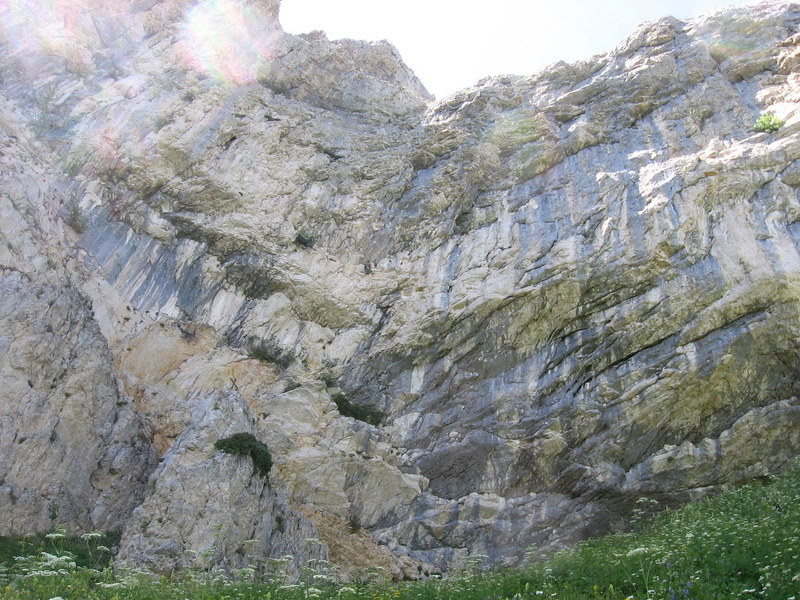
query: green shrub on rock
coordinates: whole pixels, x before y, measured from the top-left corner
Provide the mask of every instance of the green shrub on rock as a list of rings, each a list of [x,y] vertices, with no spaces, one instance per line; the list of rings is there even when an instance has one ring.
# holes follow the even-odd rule
[[[229,437],[217,440],[214,444],[215,448],[225,453],[235,455],[250,456],[256,471],[267,479],[272,466],[272,457],[267,445],[259,441],[251,433],[237,433]]]
[[[340,393],[333,396],[331,399],[335,403],[340,414],[365,422],[374,426],[379,426],[385,417],[385,414],[373,408],[361,406],[353,404],[347,399],[345,395]]]
[[[72,197],[66,206],[66,222],[76,233],[81,234],[85,232],[88,226],[88,220],[83,211],[79,203],[75,197]]]
[[[784,121],[783,121],[774,115],[770,114],[762,114],[756,122],[754,126],[754,129],[759,132],[764,132],[771,133],[777,131],[784,125]]]
[[[305,235],[301,233],[298,233],[295,238],[295,244],[305,248],[313,248],[315,241],[312,237]]]
[[[290,355],[277,348],[262,343],[250,350],[249,357],[266,363],[270,363],[275,365],[282,369],[286,369],[293,362],[294,358]]]

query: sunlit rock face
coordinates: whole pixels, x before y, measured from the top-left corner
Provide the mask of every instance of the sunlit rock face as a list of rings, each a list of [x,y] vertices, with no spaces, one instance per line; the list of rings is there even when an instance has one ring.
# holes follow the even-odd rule
[[[559,63],[534,76],[493,78],[436,104],[390,45],[283,33],[275,1],[220,0],[212,2],[0,3],[0,209],[4,243],[0,248],[0,375],[5,393],[0,403],[0,533],[23,533],[63,522],[75,531],[96,528],[123,530],[119,561],[166,569],[214,564],[236,569],[257,556],[327,557],[348,571],[377,564],[399,578],[457,566],[473,554],[516,563],[531,546],[541,553],[623,526],[640,496],[673,505],[779,470],[800,450],[800,404],[797,399],[800,273],[799,6],[775,1],[684,22],[669,18],[643,26],[608,54],[570,65]],[[248,459],[219,454],[213,442],[235,432],[251,433],[270,447],[275,465],[266,481]],[[386,413],[379,427],[342,414],[342,398]],[[776,133],[757,133],[752,126],[763,111],[786,121]]]

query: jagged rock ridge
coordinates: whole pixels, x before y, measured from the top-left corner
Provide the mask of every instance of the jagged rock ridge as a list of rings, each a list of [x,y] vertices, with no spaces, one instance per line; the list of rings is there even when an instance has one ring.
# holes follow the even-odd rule
[[[685,22],[670,18],[647,24],[608,54],[570,65],[559,63],[534,76],[489,79],[436,105],[391,46],[285,34],[278,23],[278,1],[95,3],[78,12],[70,2],[22,11],[5,4],[0,12],[0,90],[2,273],[0,483],[1,533],[21,534],[65,521],[73,530],[122,529],[120,560],[170,569],[199,560],[237,568],[248,555],[326,556],[347,568],[380,563],[402,577],[455,566],[474,553],[513,563],[531,545],[545,551],[621,525],[639,496],[675,504],[779,469],[800,449],[800,408],[797,401],[800,143],[798,54],[800,5],[772,1]],[[235,432],[250,432],[269,445],[276,464],[267,483],[246,460],[214,452],[213,441]],[[387,414],[379,428],[340,414],[331,398],[338,393]],[[752,123],[764,111],[786,120],[777,133],[755,133]]]

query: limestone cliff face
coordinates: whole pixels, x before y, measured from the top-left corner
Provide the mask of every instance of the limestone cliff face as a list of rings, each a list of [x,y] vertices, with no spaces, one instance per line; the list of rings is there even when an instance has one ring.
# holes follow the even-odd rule
[[[73,529],[122,529],[119,560],[169,569],[187,564],[240,567],[247,556],[327,557],[346,568],[379,564],[404,577],[456,566],[472,553],[514,563],[531,546],[546,551],[621,525],[638,497],[674,504],[778,470],[800,450],[800,403],[797,398],[800,327],[800,138],[800,5],[772,1],[684,22],[669,18],[645,25],[611,52],[573,65],[559,63],[534,76],[490,79],[436,104],[390,45],[284,34],[275,0],[102,3],[80,12],[69,1],[20,12],[8,5],[0,9],[1,307],[0,533],[21,533],[64,522]],[[240,431],[267,442],[276,464],[266,482],[247,460],[217,453],[213,441]],[[385,412],[380,427],[341,415],[333,398]],[[776,133],[756,133],[752,125],[763,111],[786,121]]]

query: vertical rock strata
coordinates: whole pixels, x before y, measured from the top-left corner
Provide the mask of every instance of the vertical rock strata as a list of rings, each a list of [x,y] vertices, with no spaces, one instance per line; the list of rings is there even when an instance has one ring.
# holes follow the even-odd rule
[[[800,404],[797,399],[800,328],[800,145],[799,4],[768,2],[684,22],[669,17],[643,26],[611,52],[571,65],[559,63],[534,76],[492,78],[436,104],[390,45],[283,33],[277,1],[95,3],[80,11],[71,3],[0,7],[0,378],[0,533],[20,534],[64,522],[73,530],[121,529],[120,561],[169,569],[187,565],[240,568],[252,557],[292,555],[296,564],[323,555],[347,569],[379,564],[400,578],[456,566],[473,553],[515,563],[530,546],[546,551],[619,527],[640,496],[674,505],[781,469],[800,450]],[[234,433],[250,433],[270,447],[275,464],[267,481],[247,459],[218,453],[213,442]],[[378,427],[350,417],[346,402],[385,413]],[[775,133],[756,133],[752,124],[766,111],[786,121]]]
[[[22,535],[64,523],[81,530],[118,528],[143,498],[145,481],[156,463],[147,426],[118,387],[113,360],[86,296],[80,291],[81,269],[57,220],[68,215],[68,208],[58,206],[69,192],[54,165],[39,155],[39,148],[18,110],[4,97],[0,96],[0,232],[2,239],[0,275],[0,379],[3,391],[0,407],[0,509],[3,535]]]

